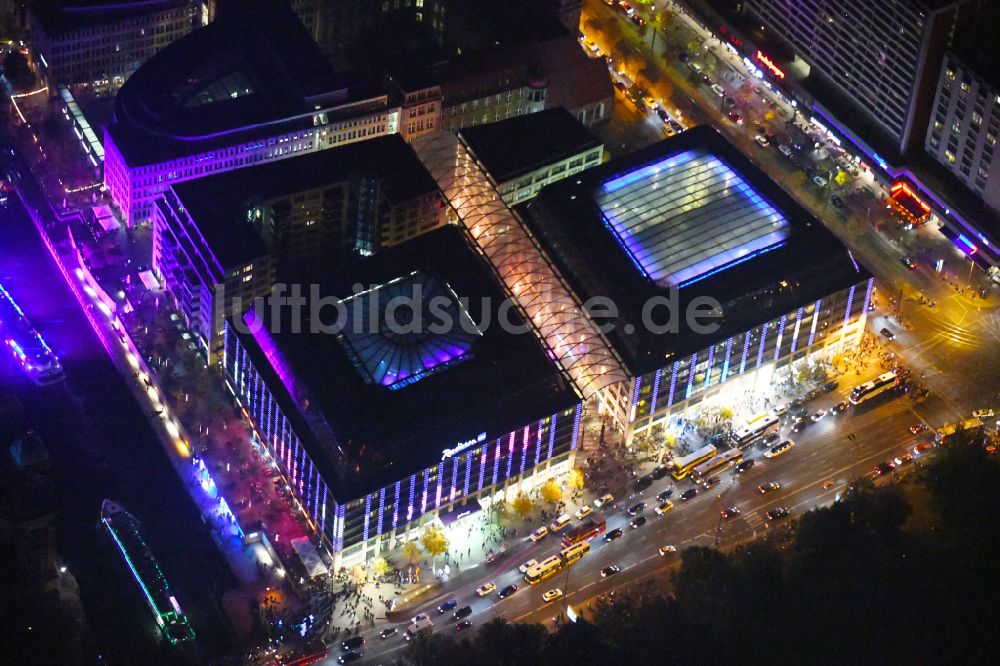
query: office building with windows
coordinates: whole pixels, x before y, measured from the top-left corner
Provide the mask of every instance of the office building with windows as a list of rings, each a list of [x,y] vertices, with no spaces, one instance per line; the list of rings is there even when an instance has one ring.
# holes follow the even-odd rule
[[[580,436],[581,405],[569,379],[548,358],[537,338],[526,331],[518,309],[510,307],[492,269],[460,227],[447,226],[341,268],[324,288],[323,295],[340,298],[340,305],[317,310],[307,306],[297,315],[286,307],[275,320],[270,310],[230,319],[225,328],[224,368],[229,386],[250,419],[260,445],[278,466],[309,522],[331,551],[334,569],[368,561],[403,541],[419,537],[423,526],[435,520],[447,526],[505,496],[509,498],[571,468]],[[291,322],[299,316],[298,332]]]
[[[974,0],[884,0],[876,3],[866,0],[746,0],[743,8],[763,25],[768,36],[783,42],[809,65],[809,79],[816,95],[836,113],[843,107],[866,122],[867,127],[851,127],[863,133],[868,127],[897,153],[905,154],[922,146],[942,57],[955,25],[966,19]]]
[[[929,154],[981,200],[996,215],[1000,210],[1000,158],[995,159],[996,146],[1000,131],[1000,78],[997,74],[1000,63],[1000,51],[991,32],[993,26],[982,23],[956,41],[956,47],[946,54],[939,81],[925,148]],[[1000,12],[993,12],[994,19],[1000,19]],[[994,234],[1000,233],[1000,229],[992,229]],[[1000,244],[1000,236],[993,239]]]
[[[29,15],[33,47],[42,77],[54,88],[56,84],[89,86],[98,91],[117,90],[146,61],[174,41],[186,35],[202,24],[201,3],[194,0],[151,0],[126,2],[116,1],[44,0],[30,4]]]
[[[629,435],[641,432],[690,407],[711,399],[728,400],[761,390],[793,368],[806,366],[822,355],[836,354],[854,345],[863,332],[873,284],[872,277],[825,227],[712,128],[702,126],[546,187],[520,211],[580,303],[601,297],[613,304],[613,312],[600,311],[605,336],[625,368],[628,379],[603,390],[601,399]]]
[[[170,45],[141,67],[117,93],[113,121],[105,127],[105,185],[129,226],[149,222],[155,200],[173,183],[276,160],[397,132],[398,108],[389,108],[388,96],[362,82],[340,78],[333,70],[290,8],[273,2],[266,11],[259,6],[231,12]]]
[[[505,203],[512,205],[526,201],[531,198],[546,185],[602,163],[604,154],[603,144],[565,109],[557,108],[517,117],[494,123],[466,128],[459,132],[460,141],[488,175],[494,188],[500,193]]]
[[[224,319],[250,306],[254,297],[266,295],[274,282],[312,284],[350,255],[367,256],[379,250],[383,235],[392,244],[447,224],[448,218],[436,185],[401,137],[393,135],[233,171],[174,184],[154,204],[154,270],[208,357],[216,361],[221,350]]]

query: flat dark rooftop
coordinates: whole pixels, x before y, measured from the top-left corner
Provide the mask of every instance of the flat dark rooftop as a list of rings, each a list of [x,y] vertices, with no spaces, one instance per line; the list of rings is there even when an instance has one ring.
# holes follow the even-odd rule
[[[503,294],[490,269],[459,228],[447,226],[341,268],[323,293],[343,297],[350,317],[357,311],[365,322],[374,311],[377,326],[342,335],[290,332],[288,311],[280,333],[240,334],[256,367],[263,373],[284,411],[340,503],[353,499],[440,462],[444,450],[485,433],[488,440],[575,404],[576,394],[531,334],[506,333],[496,322]],[[384,308],[392,296],[413,296],[412,286],[419,285],[424,294],[441,297],[455,324],[432,332],[431,324],[442,321],[428,309],[430,299],[423,299],[423,321],[408,333],[392,332],[385,324]],[[261,343],[281,359],[283,381],[265,361]],[[309,331],[308,307],[303,309],[302,331]],[[323,319],[328,325],[334,319],[333,308],[326,308]],[[459,326],[460,318],[478,325],[465,330]],[[359,283],[368,289],[356,295],[352,286]],[[490,326],[481,326],[484,314],[492,319]]]
[[[399,135],[388,135],[360,142],[178,183],[171,186],[225,267],[245,263],[262,254],[263,245],[256,233],[250,233],[256,240],[243,237],[254,228],[246,223],[246,212],[252,201],[272,199],[338,182],[359,174],[384,179],[388,194],[399,200],[438,190],[437,186],[412,149]]]
[[[835,236],[711,127],[701,126],[544,188],[534,200],[518,209],[582,299],[609,297],[619,310],[608,335],[633,375],[662,368],[667,359],[687,355],[870,277]],[[719,329],[711,335],[696,335],[682,320],[677,333],[654,334],[643,325],[642,306],[655,296],[669,297],[671,288],[676,288],[681,315],[694,297],[709,296],[723,305]]]
[[[570,113],[565,108],[555,108],[488,124],[465,128],[459,132],[461,139],[497,182],[505,182],[538,169],[552,163],[601,145],[600,141]]]
[[[139,68],[117,93],[114,122],[106,129],[130,165],[145,165],[276,133],[267,123],[302,115],[299,123],[282,125],[289,130],[313,126],[309,113],[319,106],[348,101],[348,82],[340,79],[289,6],[274,2],[253,10],[255,2],[171,43]]]
[[[131,17],[146,15],[177,7],[182,7],[188,4],[188,0],[44,0],[30,4],[32,12],[40,21],[45,32],[50,35],[64,34],[98,25],[112,24]]]

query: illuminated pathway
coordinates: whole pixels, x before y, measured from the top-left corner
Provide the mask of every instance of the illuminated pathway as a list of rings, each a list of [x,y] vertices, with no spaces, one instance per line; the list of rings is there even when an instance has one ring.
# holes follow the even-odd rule
[[[572,380],[584,399],[605,388],[628,378],[611,348],[588,318],[537,242],[503,202],[486,175],[453,133],[442,132],[413,143],[417,154],[435,180],[477,246],[489,260],[509,295],[513,297],[554,360]]]

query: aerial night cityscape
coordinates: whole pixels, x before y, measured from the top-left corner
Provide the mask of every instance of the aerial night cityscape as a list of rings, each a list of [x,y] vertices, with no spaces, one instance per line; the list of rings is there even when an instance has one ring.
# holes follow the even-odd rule
[[[1000,112],[1000,0],[0,0],[0,577],[3,663],[32,665],[331,666],[335,664],[522,666],[614,664],[996,664],[1000,644],[1000,352]]]

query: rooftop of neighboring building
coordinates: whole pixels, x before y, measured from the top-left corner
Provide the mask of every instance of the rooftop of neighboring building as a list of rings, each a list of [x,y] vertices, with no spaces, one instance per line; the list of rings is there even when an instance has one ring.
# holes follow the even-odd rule
[[[547,357],[535,335],[507,331],[497,323],[505,297],[492,272],[459,227],[444,227],[341,268],[321,293],[343,298],[342,333],[292,333],[290,308],[285,308],[280,332],[240,333],[255,366],[261,373],[339,502],[349,501],[440,462],[445,450],[472,439],[490,440],[576,404],[576,396],[570,384]],[[402,329],[388,326],[390,302],[393,298],[420,299],[415,309],[403,304],[392,317]],[[335,308],[327,307],[323,317],[327,326],[337,319]],[[312,314],[304,307],[301,331],[309,331]],[[512,308],[505,315],[514,326],[524,323]],[[276,361],[277,370],[265,361],[265,354]],[[353,286],[364,285],[360,294]]]
[[[168,45],[138,69],[121,89],[116,97],[114,122],[106,129],[130,166],[150,164],[278,133],[274,125],[280,122],[283,131],[313,127],[312,114],[316,110],[362,98],[370,93],[361,82],[339,78],[292,10],[282,3],[266,3],[254,9],[258,3],[249,1],[242,11],[232,12]]]
[[[446,103],[455,103],[467,98],[481,97],[495,92],[525,85],[535,79],[542,85],[541,77],[533,76],[532,65],[532,51],[531,47],[518,45],[510,47],[497,47],[455,56],[451,58],[428,64],[413,62],[401,63],[391,69],[391,78],[406,93],[434,86],[440,86]]]
[[[255,166],[247,167],[175,184],[172,188],[224,267],[242,265],[266,253],[263,243],[247,219],[247,211],[256,203],[314,189],[359,175],[380,178],[390,200],[402,200],[437,191],[437,186],[412,149],[399,135],[388,135]]]
[[[39,21],[44,32],[49,35],[69,33],[97,25],[107,25],[133,17],[160,12],[168,9],[195,4],[188,0],[43,0],[31,3],[32,16]]]
[[[608,74],[607,63],[603,58],[588,58],[580,47],[579,43],[573,36],[567,36],[560,39],[552,40],[538,45],[538,60],[542,65],[548,81],[546,105],[551,106],[561,106],[571,111],[601,101],[612,102],[614,95],[612,80]],[[605,113],[610,114],[610,105]]]
[[[600,141],[565,109],[557,108],[511,118],[488,124],[465,128],[459,132],[461,139],[496,182],[505,182],[601,145]]]
[[[595,297],[609,297],[619,311],[608,335],[633,375],[661,368],[669,358],[680,358],[871,277],[829,231],[715,130],[704,125],[546,187],[520,211],[583,302]],[[695,298],[707,295],[722,304],[718,330],[709,335],[698,335],[682,320],[677,331],[654,335],[644,323],[643,308],[654,297],[670,297],[675,292],[680,316]]]
[[[959,26],[952,42],[951,50],[957,58],[977,75],[995,88],[1000,89],[1000,42],[996,38],[996,28],[1000,23],[1000,4],[987,2],[979,4],[979,11],[975,20],[964,26]]]

